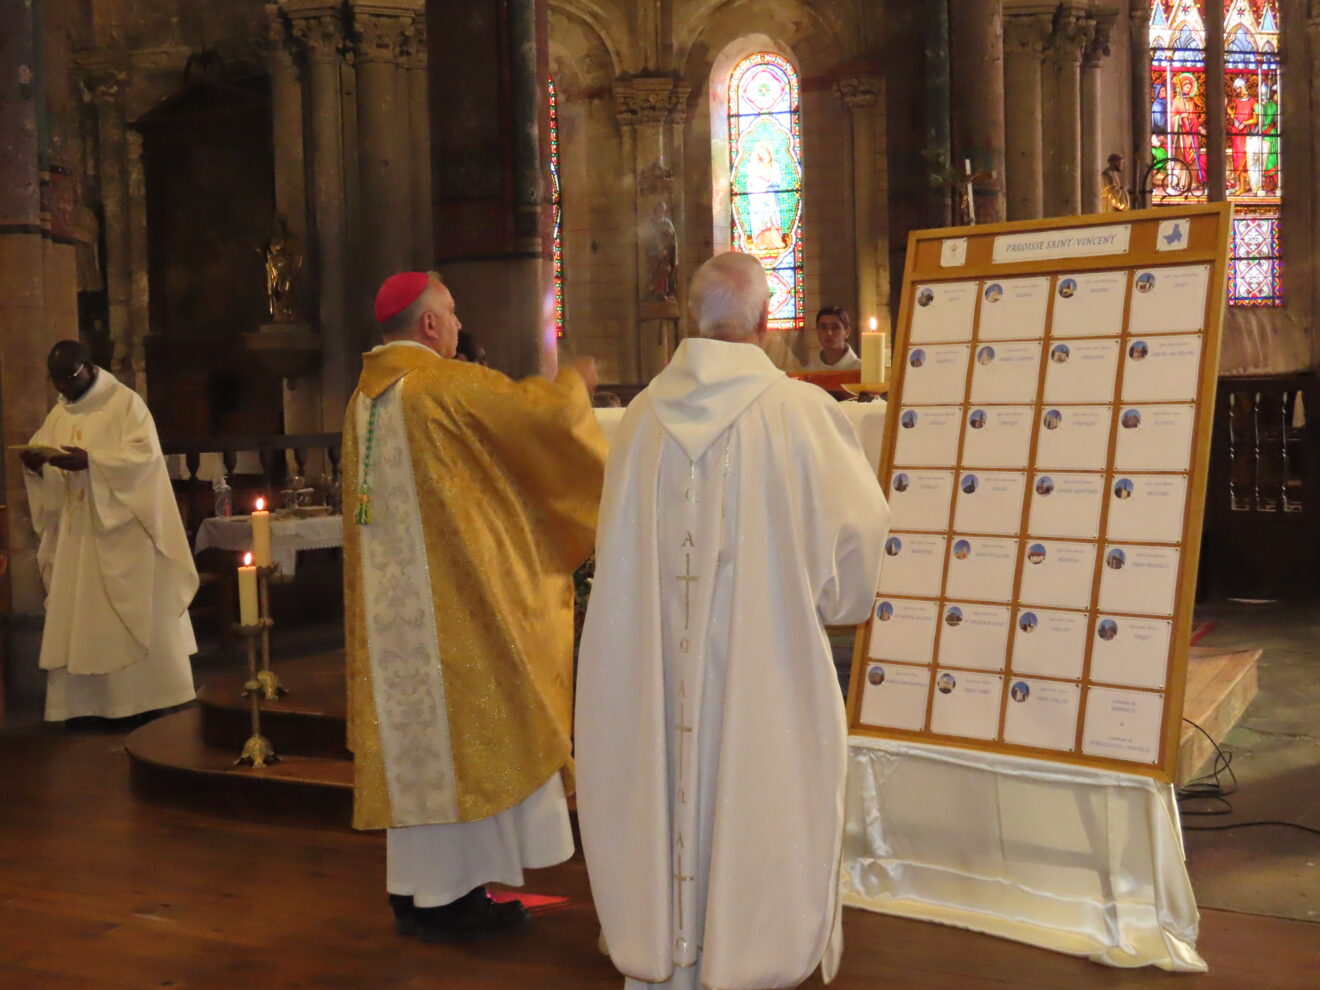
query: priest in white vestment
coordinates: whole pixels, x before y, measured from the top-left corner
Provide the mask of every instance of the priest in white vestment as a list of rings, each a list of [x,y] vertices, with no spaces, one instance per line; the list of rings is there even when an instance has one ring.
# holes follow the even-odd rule
[[[84,344],[63,340],[49,352],[48,373],[61,398],[30,442],[33,447],[22,454],[32,519],[39,538],[38,563],[47,593],[46,616],[39,663],[48,673],[45,718],[55,721],[84,716],[119,718],[185,703],[195,696],[190,659],[197,649],[187,609],[197,591],[198,579],[151,414],[139,395],[93,364]]]
[[[748,255],[725,254],[708,261],[693,277],[689,306],[702,338],[685,339],[664,371],[631,403],[610,447],[597,538],[597,568],[579,658],[576,734],[579,820],[591,885],[607,948],[628,986],[754,990],[797,986],[818,966],[832,979],[841,951],[838,890],[845,780],[846,722],[825,625],[863,621],[873,603],[888,520],[887,503],[852,428],[824,390],[786,378],[763,353],[769,290],[761,266]]]

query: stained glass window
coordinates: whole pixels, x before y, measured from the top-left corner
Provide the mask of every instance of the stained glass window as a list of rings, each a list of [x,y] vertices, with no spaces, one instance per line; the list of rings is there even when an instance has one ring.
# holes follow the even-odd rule
[[[1205,3],[1220,0],[1152,0],[1150,39],[1152,83],[1152,159],[1155,169],[1155,205],[1167,205],[1208,200],[1208,156],[1221,153],[1225,162],[1226,198],[1235,204],[1229,282],[1229,302],[1234,305],[1282,306],[1280,236],[1282,177],[1280,152],[1279,19],[1278,0],[1224,0],[1224,64],[1207,66]],[[1224,72],[1226,148],[1208,148],[1206,71]]]
[[[556,334],[561,338],[564,334],[564,295],[561,192],[557,108],[557,94],[554,81],[552,77],[548,81],[549,130],[553,255],[554,305]]]
[[[803,316],[802,184],[799,79],[790,61],[779,55],[763,51],[742,59],[732,70],[729,87],[728,122],[731,195],[731,249],[757,256],[766,270],[770,286],[770,328],[780,330],[801,327]]]

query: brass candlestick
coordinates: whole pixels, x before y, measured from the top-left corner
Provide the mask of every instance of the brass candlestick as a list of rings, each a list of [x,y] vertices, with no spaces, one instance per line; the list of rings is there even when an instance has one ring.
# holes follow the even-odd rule
[[[277,562],[258,568],[258,582],[260,599],[262,651],[261,668],[256,677],[263,692],[264,700],[273,701],[288,693],[276,672],[271,669],[271,656],[270,631],[274,624],[271,614],[269,588],[270,580],[279,569]]]
[[[238,627],[238,633],[245,639],[248,661],[248,677],[241,694],[250,699],[251,734],[245,743],[240,757],[235,761],[236,765],[245,765],[260,768],[280,760],[269,741],[262,735],[260,708],[263,690],[257,659],[257,638],[267,631],[268,620],[263,619],[256,625]]]

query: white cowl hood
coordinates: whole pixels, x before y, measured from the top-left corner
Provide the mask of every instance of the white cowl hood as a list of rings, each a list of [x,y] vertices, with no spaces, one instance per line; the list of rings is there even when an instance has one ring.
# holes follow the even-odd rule
[[[692,461],[697,461],[722,433],[729,428],[764,391],[785,377],[760,347],[749,343],[738,343],[702,338],[687,338],[682,341],[667,367],[654,378],[648,387],[655,414],[663,427]]]

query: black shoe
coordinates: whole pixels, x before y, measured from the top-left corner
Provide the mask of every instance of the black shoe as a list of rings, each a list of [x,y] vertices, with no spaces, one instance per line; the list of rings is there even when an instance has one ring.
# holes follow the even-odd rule
[[[393,911],[395,932],[400,935],[407,936],[413,936],[417,934],[417,911],[412,896],[389,894],[389,903]]]
[[[430,943],[445,943],[468,937],[510,930],[526,923],[531,917],[520,901],[497,903],[490,898],[484,887],[479,887],[450,904],[439,907],[414,909],[415,933],[420,940]]]

